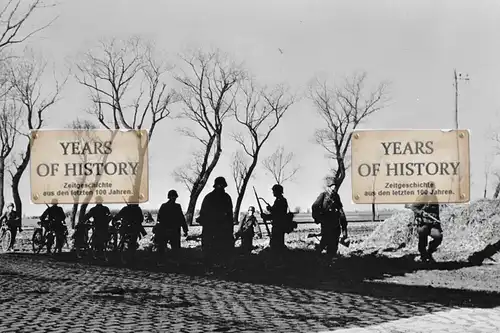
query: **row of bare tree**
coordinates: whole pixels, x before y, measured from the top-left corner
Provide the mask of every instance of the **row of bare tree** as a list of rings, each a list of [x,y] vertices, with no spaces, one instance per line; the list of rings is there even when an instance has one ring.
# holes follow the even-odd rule
[[[241,205],[248,185],[261,157],[262,148],[290,109],[301,97],[291,93],[284,84],[268,87],[260,84],[244,67],[219,50],[210,51],[196,50],[187,52],[180,56],[180,64],[176,66],[167,63],[150,42],[135,37],[127,40],[103,40],[94,48],[80,55],[75,64],[75,80],[89,92],[90,107],[86,110],[102,127],[109,129],[148,129],[150,141],[160,122],[166,119],[181,118],[190,125],[179,129],[181,134],[193,139],[198,145],[187,164],[175,170],[174,177],[188,188],[190,195],[186,216],[188,223],[192,223],[196,204],[223,152],[223,130],[230,119],[239,124],[241,131],[229,135],[242,148],[233,154],[233,176],[237,191],[234,218],[238,218]],[[55,80],[52,86],[47,85],[45,63],[34,57],[27,57],[25,53],[22,58],[2,59],[2,95],[0,169],[0,211],[3,206],[3,189],[5,170],[9,170],[12,180],[12,191],[17,211],[22,212],[22,204],[19,194],[19,182],[30,160],[29,130],[41,128],[45,122],[47,112],[58,100],[68,77],[63,80]],[[387,83],[382,83],[366,94],[366,73],[352,75],[334,88],[316,78],[303,95],[310,99],[323,119],[325,127],[316,131],[316,140],[326,151],[336,166],[329,177],[337,180],[338,187],[343,183],[349,161],[349,149],[352,131],[360,125],[363,120],[384,107],[387,100]],[[293,153],[287,154],[281,146],[275,153],[261,162],[275,177],[276,182],[281,183],[294,176],[298,169],[292,165]],[[24,146],[19,155],[10,157],[12,167],[6,167],[7,159],[17,143]],[[93,128],[97,125],[78,119],[71,126],[77,128]],[[81,205],[80,217],[85,213],[86,205]],[[73,208],[73,222],[78,208],[76,204]],[[11,24],[7,23],[5,29],[10,29]]]

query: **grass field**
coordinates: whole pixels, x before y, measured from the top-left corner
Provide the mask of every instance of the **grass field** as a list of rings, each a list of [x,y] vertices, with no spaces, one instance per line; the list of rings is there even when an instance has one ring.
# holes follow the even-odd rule
[[[351,223],[368,222],[372,222],[372,217],[371,212],[346,212],[347,219]],[[310,213],[297,213],[294,219],[297,223],[301,224],[306,223],[312,223],[313,221]],[[23,227],[29,229],[35,227],[37,223],[38,219],[32,218],[24,218],[22,223]],[[382,212],[376,216],[376,221],[382,221],[390,217],[394,212],[386,211],[388,212]],[[156,217],[154,214],[153,217],[156,221]],[[67,219],[67,224],[69,224],[69,219]]]

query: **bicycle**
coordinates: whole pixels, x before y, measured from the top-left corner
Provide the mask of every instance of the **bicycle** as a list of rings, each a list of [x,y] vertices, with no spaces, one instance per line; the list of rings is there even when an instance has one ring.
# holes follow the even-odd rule
[[[72,236],[74,243],[73,247],[76,252],[77,256],[80,256],[80,252],[86,253],[90,248],[90,246],[92,239],[93,232],[89,238],[89,230],[92,230],[92,224],[90,220],[76,224],[75,231]]]
[[[128,260],[126,259],[134,259],[132,258],[126,258],[134,254],[138,247],[138,242],[142,237],[141,233],[134,230],[136,228],[128,222],[124,222],[123,220],[119,230],[120,240],[118,244],[117,249],[120,253],[121,262],[125,264]]]
[[[12,234],[9,227],[8,226],[6,221],[4,221],[1,226],[0,229],[0,239],[1,247],[3,252],[7,252],[10,246],[12,239]]]
[[[62,243],[61,248],[66,244],[67,246],[68,244],[67,238],[68,232],[67,228],[64,222],[61,226],[62,231],[58,234],[52,226],[56,224],[51,221],[39,221],[36,223],[40,226],[35,229],[32,238],[32,248],[34,253],[37,254],[46,246],[49,254],[53,244],[55,239],[56,243]]]
[[[121,221],[113,221],[113,219],[108,227],[108,238],[106,244],[106,250],[112,252],[117,252],[118,250],[118,246],[120,242],[120,236],[119,231],[121,227]]]

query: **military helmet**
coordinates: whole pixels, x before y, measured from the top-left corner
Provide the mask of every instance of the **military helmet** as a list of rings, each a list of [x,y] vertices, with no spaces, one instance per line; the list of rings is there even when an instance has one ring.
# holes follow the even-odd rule
[[[284,190],[282,185],[278,184],[274,184],[276,185],[273,185],[272,190],[273,192],[282,193],[283,193]]]
[[[253,206],[249,206],[248,211],[256,212],[255,211],[255,207]]]
[[[227,187],[227,183],[224,177],[220,176],[216,178],[214,182],[214,187],[216,187],[218,185],[225,187],[223,188]]]
[[[7,208],[12,207],[14,207],[14,204],[12,202],[8,204],[7,207]]]
[[[167,197],[170,198],[177,198],[178,196],[178,192],[177,194],[176,190],[173,190],[173,189],[169,191]]]

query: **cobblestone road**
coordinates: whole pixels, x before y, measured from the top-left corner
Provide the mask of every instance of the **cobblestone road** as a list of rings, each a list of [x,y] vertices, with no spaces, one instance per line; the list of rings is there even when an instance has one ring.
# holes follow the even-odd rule
[[[267,332],[317,332],[385,324],[410,317],[427,315],[434,312],[451,310],[447,306],[432,302],[427,303],[407,301],[401,299],[366,296],[360,293],[296,288],[274,285],[226,281],[205,276],[192,276],[154,271],[143,271],[114,267],[95,266],[78,263],[57,261],[46,255],[36,256],[29,254],[2,254],[0,258],[0,278],[2,311],[0,315],[0,332],[9,332]],[[383,330],[383,332],[407,332],[403,330]],[[489,332],[491,326],[484,326],[482,332]],[[463,332],[474,332],[464,328]]]

